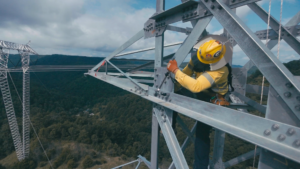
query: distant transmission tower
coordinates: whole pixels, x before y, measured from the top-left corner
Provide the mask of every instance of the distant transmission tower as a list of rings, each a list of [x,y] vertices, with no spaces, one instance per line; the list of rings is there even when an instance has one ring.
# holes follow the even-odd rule
[[[30,75],[28,71],[29,68],[30,56],[29,54],[37,54],[32,48],[27,45],[20,45],[12,42],[0,41],[0,86],[7,115],[8,121],[10,128],[15,148],[18,160],[20,161],[28,157],[29,157],[30,132],[30,108],[29,110],[30,104]],[[23,142],[22,142],[16,118],[10,91],[7,75],[8,71],[8,67],[9,53],[3,50],[17,50],[21,56],[22,65],[23,71],[23,99],[22,103],[23,113]]]
[[[12,100],[7,76],[7,66],[8,61],[9,53],[5,53],[1,48],[0,55],[1,59],[0,60],[0,69],[1,67],[0,74],[0,86],[3,98],[4,104],[6,111],[7,117],[13,140],[17,156],[17,157],[19,161],[24,159],[22,142],[16,118]]]

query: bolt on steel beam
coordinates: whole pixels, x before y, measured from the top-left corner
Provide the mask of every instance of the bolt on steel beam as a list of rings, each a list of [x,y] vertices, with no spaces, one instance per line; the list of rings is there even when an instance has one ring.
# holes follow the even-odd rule
[[[284,99],[284,100],[293,112],[294,112],[298,119],[300,119],[300,109],[297,109],[300,105],[296,99],[297,96],[300,95],[300,84],[296,80],[292,74],[256,36],[252,32],[237,16],[237,15],[230,10],[221,0],[217,0],[213,2],[209,1],[202,0],[203,4],[210,10],[215,17],[220,23],[236,41],[245,53],[253,62],[266,78],[273,86],[282,98],[285,98],[284,93],[289,92],[294,94],[288,99]],[[219,7],[216,10],[213,6]]]
[[[176,168],[184,169],[188,169],[189,168],[183,154],[171,125],[170,121],[169,120],[163,112],[155,107],[154,106],[154,111],[158,122],[160,126],[161,130],[163,134],[167,145],[173,160]]]
[[[220,106],[215,105],[172,93],[169,93],[168,101],[158,96],[154,96],[156,89],[151,87],[149,87],[147,95],[142,95],[135,91],[134,92],[135,85],[131,83],[128,79],[120,79],[108,76],[103,73],[99,73],[95,77],[93,72],[87,74],[133,93],[159,105],[178,112],[186,116],[202,122],[218,129],[221,129],[225,132],[257,145],[263,148],[295,161],[300,162],[300,159],[298,155],[300,152],[297,142],[300,138],[296,135],[289,136],[282,142],[277,140],[277,136],[281,133],[285,133],[289,128],[293,128],[296,132],[300,132],[300,128],[299,128],[282,123],[241,112]],[[272,131],[272,126],[276,124],[280,127],[276,130]],[[187,108],[186,105],[190,105]],[[299,148],[300,146],[300,140],[299,142]]]

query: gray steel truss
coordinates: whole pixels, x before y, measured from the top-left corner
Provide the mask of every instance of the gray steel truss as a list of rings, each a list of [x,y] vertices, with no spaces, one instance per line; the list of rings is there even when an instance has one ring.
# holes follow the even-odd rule
[[[21,51],[33,54],[38,54],[28,45],[16,44],[16,43],[4,41],[0,40],[0,48],[6,49],[13,50]]]
[[[121,169],[123,167],[127,166],[131,164],[133,164],[137,162],[137,164],[135,168],[136,169],[138,169],[139,168],[141,163],[144,162],[145,166],[146,165],[149,169],[151,165],[149,161],[146,160],[146,158],[140,155],[138,155],[138,159],[127,163],[122,165],[120,165],[116,167],[112,168],[113,169]]]
[[[16,152],[17,157],[19,161],[23,160],[24,159],[22,142],[17,121],[15,114],[15,111],[13,105],[12,99],[8,82],[7,73],[7,71],[3,70],[1,70],[0,73],[0,86],[4,103],[5,108],[7,116],[8,122],[11,132],[14,145]],[[9,55],[8,53],[4,53],[2,49],[0,51],[0,67],[3,68],[7,68],[8,59]]]
[[[300,30],[299,29],[298,23],[300,22],[300,21],[300,10],[296,15],[291,18],[286,24],[285,27],[289,27],[288,29],[290,30],[294,36],[300,36],[299,34],[300,32],[296,30]],[[277,45],[278,41],[278,39],[271,39],[268,43],[268,48],[271,49]],[[244,69],[249,70],[255,65],[253,63],[250,59],[243,67]],[[266,31],[263,31],[263,35],[261,31],[259,31],[255,34],[259,37],[264,37]],[[269,34],[272,35],[269,37],[272,37],[273,33],[273,29],[272,31],[271,29]],[[298,26],[297,27],[295,30],[295,28],[289,29],[294,26],[294,27]],[[278,37],[278,35],[276,32],[275,35],[276,33]]]
[[[29,54],[38,54],[28,45],[22,45],[10,42],[4,41],[0,41],[0,49],[1,47],[0,54],[0,86],[2,94],[8,120],[16,152],[19,161],[23,160],[28,157],[29,157],[30,125],[29,109],[30,105],[29,90],[29,85],[30,75],[28,70],[29,68],[30,57]],[[3,52],[3,49],[8,50],[17,50],[21,56],[22,65],[23,73],[23,98],[22,102],[23,114],[23,142],[21,138],[16,118],[14,109],[7,77],[8,69],[7,65],[8,61],[9,54]]]
[[[23,153],[25,157],[25,158],[29,157],[30,143],[30,72],[28,71],[29,67],[30,60],[30,56],[28,52],[19,51],[19,53],[21,56],[22,65],[23,73],[23,97],[22,102],[23,100],[23,107],[22,105],[23,111]]]
[[[119,74],[103,73],[96,71],[105,61],[102,61],[86,74],[111,84],[153,102],[151,152],[151,161],[147,166],[152,169],[158,168],[159,138],[159,133],[161,129],[173,161],[169,168],[188,168],[183,152],[189,143],[194,142],[195,124],[191,132],[179,117],[177,121],[188,137],[180,147],[171,125],[173,118],[173,110],[185,116],[209,125],[215,128],[215,140],[213,157],[210,163],[210,168],[218,169],[230,167],[260,154],[259,169],[272,168],[279,162],[289,167],[299,166],[300,160],[300,127],[300,82],[273,54],[270,50],[277,44],[276,37],[278,33],[278,23],[273,17],[268,46],[264,45],[261,40],[266,39],[264,31],[252,32],[239,18],[235,13],[234,8],[247,5],[264,20],[267,16],[265,11],[256,4],[256,0],[231,1],[227,0],[210,0],[188,1],[182,0],[182,4],[168,10],[164,11],[164,0],[157,0],[156,12],[145,24],[143,29],[104,60],[107,62],[139,39],[155,37],[155,61],[137,67],[125,72],[115,67],[125,78],[114,77]],[[201,101],[193,98],[175,94],[172,76],[167,75],[163,62],[175,57],[179,66],[190,52],[193,46],[201,37],[213,16],[215,17],[224,28],[224,35],[231,38],[233,42],[238,44],[251,61],[242,68],[233,70],[234,78],[233,82],[237,92],[230,93],[229,97],[233,103],[228,108]],[[226,162],[222,161],[225,133],[233,135],[258,146],[258,150],[249,152]],[[254,65],[258,68],[270,83],[272,87],[264,87],[263,95],[268,95],[268,107],[261,105],[245,96],[246,93],[260,94],[262,86],[246,85],[247,71]],[[164,31],[175,31],[184,33],[188,35],[175,54],[163,57],[164,43]],[[299,40],[294,37],[299,35],[298,27],[300,12],[285,25],[282,38],[298,53]],[[150,65],[154,65],[153,86],[142,84],[143,80],[139,79],[133,80],[133,72]],[[185,22],[191,21],[194,28],[181,28],[168,25],[179,21]],[[250,107],[267,115],[265,119],[247,112]],[[140,75],[135,74],[140,77],[149,77],[149,73]]]

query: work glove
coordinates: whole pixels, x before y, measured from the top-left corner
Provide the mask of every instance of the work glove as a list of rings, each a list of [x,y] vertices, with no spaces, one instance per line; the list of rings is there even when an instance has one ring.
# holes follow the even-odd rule
[[[174,60],[170,60],[167,66],[168,71],[169,71],[173,73],[175,73],[175,72],[178,68],[177,62],[174,58]]]

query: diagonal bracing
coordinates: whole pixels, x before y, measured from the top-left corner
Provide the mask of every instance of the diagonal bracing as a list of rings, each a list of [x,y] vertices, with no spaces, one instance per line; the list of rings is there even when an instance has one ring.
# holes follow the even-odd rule
[[[246,113],[200,101],[195,99],[179,95],[172,92],[173,88],[172,81],[168,78],[162,88],[158,87],[158,81],[161,81],[164,76],[165,69],[162,64],[163,56],[163,43],[164,31],[167,30],[169,24],[179,21],[187,22],[192,21],[195,26],[174,56],[180,64],[185,58],[206,27],[213,15],[226,30],[226,31],[241,48],[268,80],[285,105],[281,108],[287,110],[282,114],[287,116],[286,112],[290,112],[297,118],[293,120],[299,121],[300,117],[300,105],[299,101],[300,93],[300,86],[299,82],[284,66],[273,54],[269,49],[260,41],[265,38],[259,34],[255,34],[240,20],[232,9],[240,6],[247,5],[257,7],[254,0],[233,1],[225,0],[214,0],[184,1],[182,4],[168,10],[164,11],[164,0],[157,0],[157,13],[152,16],[146,23],[144,29],[144,36],[140,32],[128,41],[105,59],[107,61],[138,40],[142,37],[148,38],[155,37],[156,41],[156,48],[154,65],[155,69],[154,83],[153,87],[139,83],[128,79],[113,77],[106,73],[99,73],[94,71],[103,63],[100,63],[86,74],[121,88],[155,103],[154,112],[152,119],[152,135],[151,168],[157,168],[158,161],[157,158],[159,150],[157,141],[159,136],[158,132],[160,126],[165,138],[176,168],[187,168],[185,159],[182,155],[182,151],[178,144],[170,125],[172,120],[172,110],[199,121],[230,134],[257,145],[265,150],[275,153],[280,156],[291,160],[300,163],[300,135],[295,133],[300,133],[300,126],[268,118],[263,118]],[[298,45],[298,40],[293,37],[298,35],[293,31],[289,32],[287,27],[288,38],[284,38],[292,47]],[[267,108],[248,102],[253,108],[258,109],[264,112],[270,112],[270,107]],[[223,163],[216,158],[215,161],[220,161],[220,164],[210,167],[217,168],[224,166],[228,167],[238,162]],[[285,25],[292,29],[298,28],[294,25]],[[263,154],[266,160],[271,154]],[[240,156],[249,158],[249,154]],[[257,9],[251,8],[254,10],[262,12],[261,9]],[[216,157],[220,156],[223,153],[220,151]],[[245,98],[236,94],[241,100]],[[246,86],[246,84],[238,84],[241,86]],[[260,163],[264,161],[261,156]],[[273,33],[275,34],[278,31],[275,29]],[[254,92],[255,88],[251,90]]]

